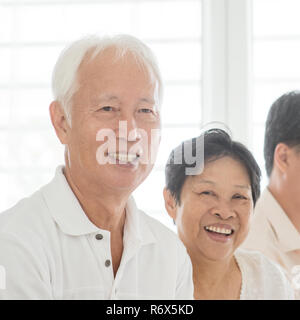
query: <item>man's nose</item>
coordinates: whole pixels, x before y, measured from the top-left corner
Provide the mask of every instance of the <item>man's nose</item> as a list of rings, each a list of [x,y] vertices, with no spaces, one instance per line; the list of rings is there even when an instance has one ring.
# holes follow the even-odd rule
[[[136,121],[134,117],[129,115],[127,116],[123,116],[121,120],[120,118],[119,124],[118,137],[121,139],[125,139],[128,141],[136,141],[140,139],[141,139],[140,129],[138,127]]]

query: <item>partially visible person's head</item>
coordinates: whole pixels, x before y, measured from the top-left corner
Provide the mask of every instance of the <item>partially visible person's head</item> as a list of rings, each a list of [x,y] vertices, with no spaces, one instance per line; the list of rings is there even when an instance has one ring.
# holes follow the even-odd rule
[[[166,185],[164,193],[166,208],[169,214],[175,221],[180,238],[186,246],[190,254],[204,256],[209,259],[218,260],[230,256],[246,237],[248,232],[250,217],[254,206],[260,194],[260,170],[254,158],[248,149],[240,143],[231,140],[230,136],[225,131],[218,129],[212,129],[204,133],[204,169],[196,175],[186,175],[186,168],[192,166],[183,160],[181,164],[175,164],[173,160],[178,148],[184,149],[182,145],[173,150],[166,166]],[[196,139],[203,138],[202,136],[183,143],[190,143],[194,141],[193,145],[196,146]]]
[[[149,48],[139,40],[133,37],[124,35],[108,38],[89,37],[79,40],[63,51],[57,62],[53,75],[53,89],[55,101],[50,106],[51,119],[61,143],[66,146],[66,166],[80,179],[84,179],[87,186],[97,190],[104,187],[109,190],[123,192],[132,192],[148,175],[152,169],[159,142],[157,135],[152,135],[152,131],[158,132],[160,128],[160,108],[162,91],[160,74],[153,54]]]
[[[300,91],[293,91],[285,94],[275,101],[271,107],[267,117],[265,133],[264,151],[266,170],[269,177],[269,188],[282,207],[291,214],[292,211],[296,211],[300,203],[299,193],[300,195]],[[292,206],[295,209],[287,209]]]

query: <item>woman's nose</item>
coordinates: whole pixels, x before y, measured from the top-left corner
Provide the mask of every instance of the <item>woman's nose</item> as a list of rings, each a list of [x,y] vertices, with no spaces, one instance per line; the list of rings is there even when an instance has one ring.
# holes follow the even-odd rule
[[[236,215],[233,209],[229,206],[225,207],[220,207],[215,209],[213,213],[213,215],[214,215],[219,218],[225,220],[236,217]]]

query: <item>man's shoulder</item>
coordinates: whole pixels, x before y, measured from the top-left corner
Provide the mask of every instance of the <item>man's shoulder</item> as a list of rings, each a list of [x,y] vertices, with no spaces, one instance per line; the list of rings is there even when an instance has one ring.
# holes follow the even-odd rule
[[[179,269],[184,268],[184,270],[188,270],[191,268],[191,264],[189,256],[187,252],[186,248],[176,233],[159,221],[140,210],[139,210],[141,221],[144,225],[143,228],[147,227],[155,238],[156,248],[160,253],[162,261],[167,257],[169,263],[180,266]]]
[[[250,229],[248,234],[245,240],[242,245],[242,248],[246,249],[257,250],[257,249],[264,250],[272,244],[273,244],[276,239],[274,231],[270,222],[268,218],[268,208],[261,206],[255,208],[251,221]]]
[[[139,215],[141,223],[145,225],[153,231],[155,235],[156,235],[159,237],[166,237],[177,238],[177,235],[169,228],[155,218],[146,213],[142,210],[139,210]]]
[[[284,214],[284,212],[282,208],[276,199],[273,195],[269,190],[268,188],[265,188],[262,193],[256,204],[254,211],[253,219],[252,223],[258,226],[262,224],[264,225],[269,223],[269,221],[272,221],[274,216]]]
[[[175,242],[179,244],[179,246],[183,246],[176,233],[159,221],[156,218],[152,217],[143,211],[139,209],[139,214],[141,221],[141,222],[145,227],[149,228],[158,241],[166,241]]]

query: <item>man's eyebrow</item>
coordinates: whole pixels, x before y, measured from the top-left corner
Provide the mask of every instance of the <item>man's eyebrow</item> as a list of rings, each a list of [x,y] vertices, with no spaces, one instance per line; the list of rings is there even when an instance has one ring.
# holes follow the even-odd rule
[[[102,94],[104,95],[99,95],[98,97],[100,102],[101,101],[106,101],[119,100],[119,98],[117,96],[108,94]]]
[[[113,95],[108,94],[98,95],[99,101],[108,101],[119,100],[118,96],[114,95]],[[147,97],[139,99],[140,102],[145,102],[149,104],[155,104],[155,101],[151,98],[145,98]]]
[[[138,101],[143,102],[145,102],[149,104],[155,104],[155,101],[151,98],[142,98]]]

